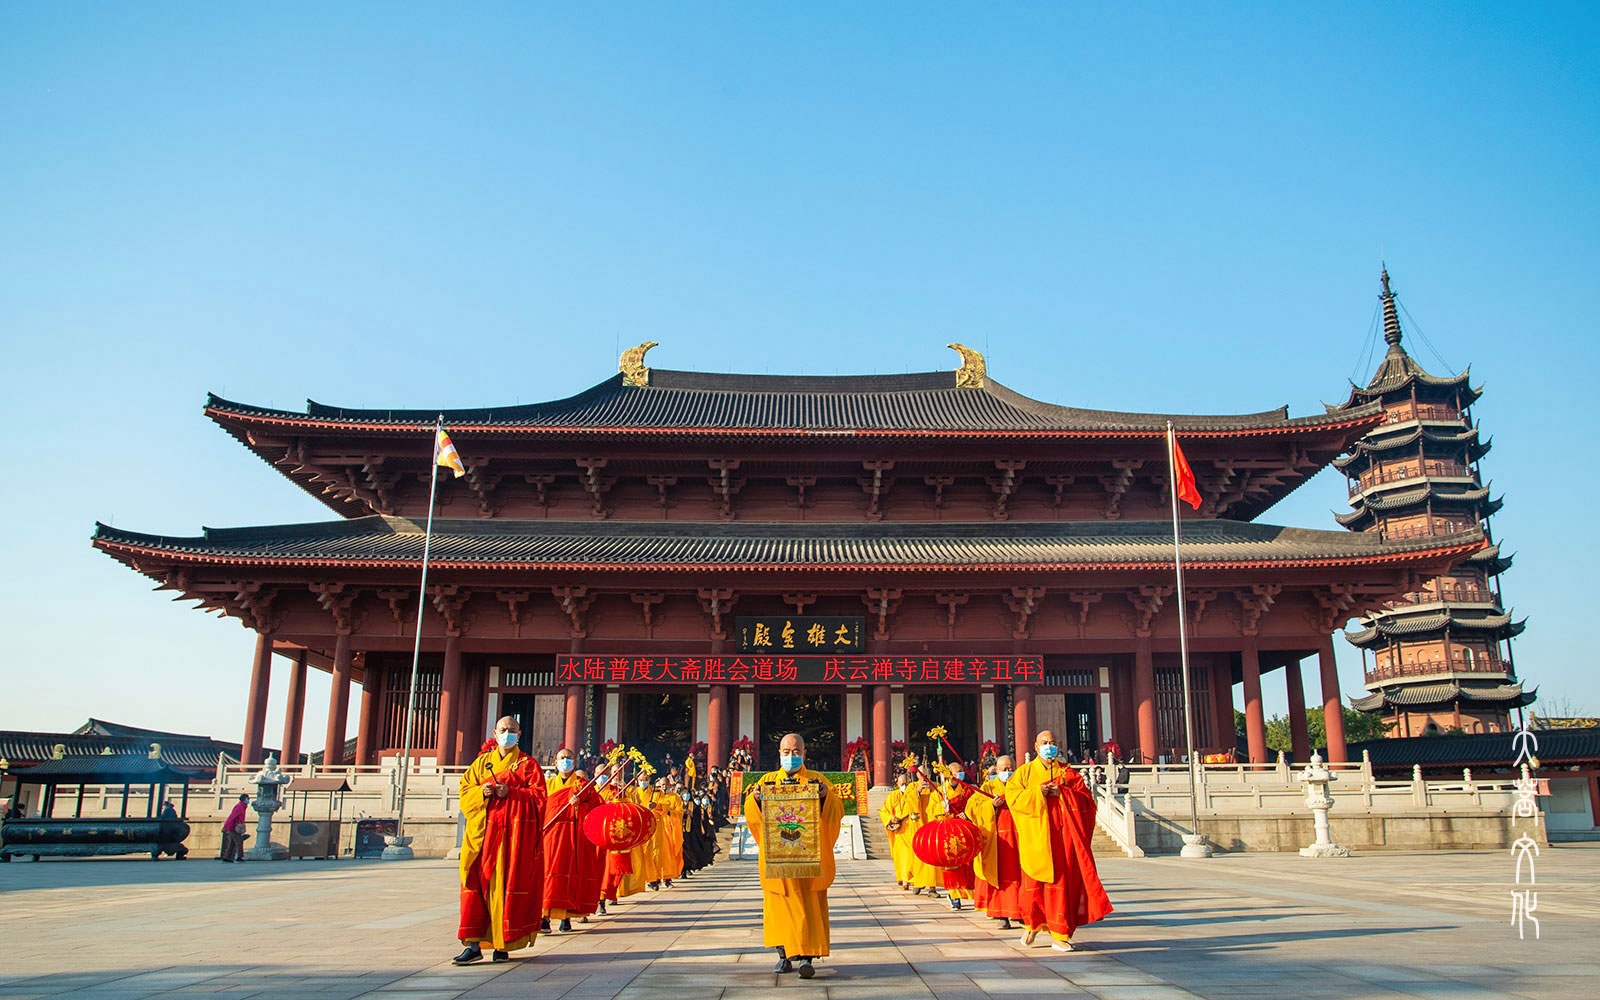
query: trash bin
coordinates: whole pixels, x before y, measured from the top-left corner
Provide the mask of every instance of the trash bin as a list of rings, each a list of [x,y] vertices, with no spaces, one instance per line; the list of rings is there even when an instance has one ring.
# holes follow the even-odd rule
[[[385,838],[397,834],[397,821],[393,819],[361,819],[356,822],[354,854],[356,858],[380,858],[386,845]]]
[[[289,858],[337,858],[342,823],[336,820],[324,821],[297,820],[290,822],[289,846]]]

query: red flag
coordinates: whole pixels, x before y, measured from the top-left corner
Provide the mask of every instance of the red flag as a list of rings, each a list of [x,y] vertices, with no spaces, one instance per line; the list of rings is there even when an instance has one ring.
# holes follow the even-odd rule
[[[1176,491],[1179,499],[1189,504],[1193,509],[1198,510],[1202,504],[1202,499],[1197,489],[1196,478],[1181,448],[1173,436],[1172,441],[1172,458]]]

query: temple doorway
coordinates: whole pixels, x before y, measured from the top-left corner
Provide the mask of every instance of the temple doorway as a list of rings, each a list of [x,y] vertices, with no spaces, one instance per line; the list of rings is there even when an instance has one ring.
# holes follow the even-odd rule
[[[756,764],[758,770],[773,770],[779,768],[778,749],[782,736],[793,731],[805,738],[807,766],[817,770],[835,770],[841,766],[841,746],[840,735],[842,702],[839,694],[763,694],[759,696],[760,735]]]
[[[514,692],[501,695],[499,714],[516,720],[521,730],[519,746],[523,751],[535,757],[542,765],[552,763],[563,742],[565,720],[564,695]],[[469,744],[465,749],[474,758],[479,751],[481,740]],[[497,720],[489,720],[488,726],[492,729]]]
[[[694,718],[693,694],[664,692],[628,692],[621,696],[619,739],[624,744],[639,748],[663,776],[666,772],[665,761],[669,754],[674,765],[681,765],[692,742]]]
[[[907,749],[921,757],[926,755],[937,760],[938,750],[934,741],[927,737],[928,730],[941,726],[946,729],[948,742],[972,768],[977,766],[980,741],[978,696],[970,693],[941,693],[909,693],[906,698],[907,724]],[[944,755],[948,761],[949,753],[947,749]]]

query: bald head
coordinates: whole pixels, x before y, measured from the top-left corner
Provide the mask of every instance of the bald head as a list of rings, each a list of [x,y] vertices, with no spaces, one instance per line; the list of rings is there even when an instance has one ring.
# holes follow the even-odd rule
[[[1014,770],[1014,759],[1009,755],[1001,755],[996,758],[995,767],[997,771],[1010,771]]]
[[[805,750],[805,740],[797,733],[788,733],[781,739],[779,747],[780,763],[784,771],[792,774],[804,766]]]
[[[508,716],[503,716],[497,722],[495,728],[495,733],[509,732],[520,734],[520,726],[515,718]]]
[[[1034,743],[1035,752],[1041,751],[1044,746],[1049,745],[1053,746],[1057,745],[1055,735],[1050,731],[1047,730],[1037,733]]]

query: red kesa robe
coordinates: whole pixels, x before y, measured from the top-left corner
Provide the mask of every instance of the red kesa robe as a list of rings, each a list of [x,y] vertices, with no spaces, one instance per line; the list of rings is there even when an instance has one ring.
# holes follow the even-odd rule
[[[503,753],[497,747],[483,751],[461,778],[460,806],[467,819],[460,861],[461,884],[459,938],[464,942],[490,943],[494,950],[513,950],[530,945],[537,934],[541,915],[544,877],[542,823],[547,795],[544,775],[536,760],[515,748]],[[494,793],[495,784],[507,788],[504,798]]]

